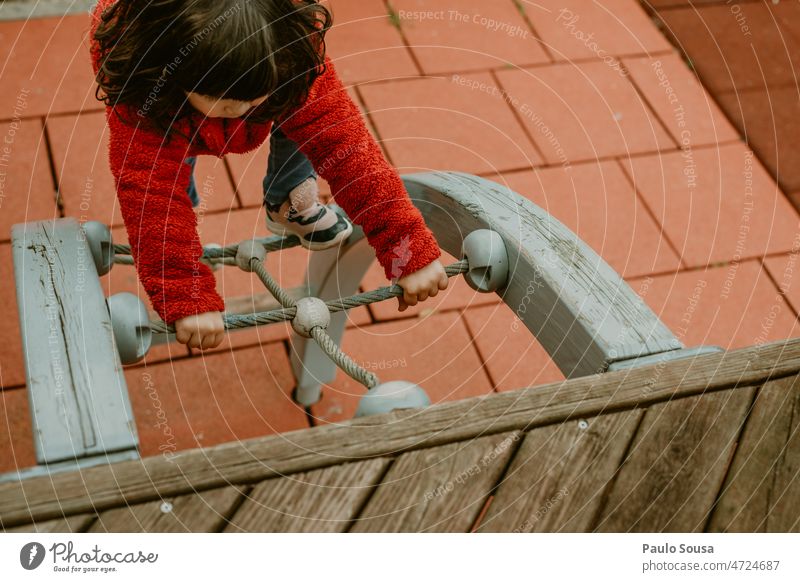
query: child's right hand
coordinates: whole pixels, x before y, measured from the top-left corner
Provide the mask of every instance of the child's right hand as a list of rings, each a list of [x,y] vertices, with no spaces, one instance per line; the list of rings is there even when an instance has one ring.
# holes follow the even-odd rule
[[[179,343],[186,344],[191,348],[208,349],[216,347],[222,342],[225,334],[224,323],[221,312],[217,311],[213,312],[207,312],[186,317],[175,321],[176,338]]]

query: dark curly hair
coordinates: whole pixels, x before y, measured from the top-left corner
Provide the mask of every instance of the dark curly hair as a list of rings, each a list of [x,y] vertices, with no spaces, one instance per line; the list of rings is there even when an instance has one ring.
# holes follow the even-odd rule
[[[315,78],[324,72],[325,35],[332,21],[329,10],[314,0],[119,0],[104,11],[94,35],[101,55],[98,73],[96,97],[108,106],[125,105],[137,113],[126,122],[137,123],[146,119],[166,134],[171,132],[175,121],[191,109],[185,94],[191,92],[214,98],[253,101],[268,94],[268,100],[247,114],[247,120],[261,122],[273,120],[303,103]]]

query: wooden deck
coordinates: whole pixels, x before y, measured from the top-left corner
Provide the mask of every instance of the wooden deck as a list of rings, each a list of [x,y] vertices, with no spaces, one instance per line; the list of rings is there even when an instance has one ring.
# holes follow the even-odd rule
[[[171,458],[155,457],[0,485],[0,521],[7,531],[339,531],[506,531],[800,531],[800,339],[613,373],[410,411],[185,452]]]

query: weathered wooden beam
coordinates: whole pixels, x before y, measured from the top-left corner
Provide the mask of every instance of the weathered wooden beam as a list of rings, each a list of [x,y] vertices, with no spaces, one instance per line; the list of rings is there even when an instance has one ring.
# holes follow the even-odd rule
[[[169,459],[154,457],[45,478],[30,479],[23,482],[0,484],[0,521],[4,526],[111,507],[237,483],[250,483],[276,476],[423,448],[500,432],[520,430],[637,407],[696,394],[756,384],[800,371],[800,338],[727,352],[700,356],[666,364],[604,374],[433,406],[423,410],[403,411],[326,426],[176,453]]]
[[[37,462],[41,464],[106,454],[111,452],[137,450],[138,440],[121,364],[114,342],[109,314],[94,263],[82,229],[74,218],[16,224],[12,229],[12,244],[21,332]]]

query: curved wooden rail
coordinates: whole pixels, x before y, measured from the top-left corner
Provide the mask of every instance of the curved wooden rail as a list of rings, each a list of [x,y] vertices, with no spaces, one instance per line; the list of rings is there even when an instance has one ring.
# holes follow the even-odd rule
[[[476,229],[490,229],[499,233],[506,245],[510,268],[509,282],[497,292],[543,346],[566,377],[573,378],[606,371],[612,363],[647,357],[679,350],[684,346],[616,272],[586,244],[560,222],[529,200],[498,184],[472,175],[452,172],[434,172],[404,176],[406,188],[445,251],[459,258],[464,237]],[[354,293],[375,257],[359,228],[343,248],[312,255],[306,291],[325,300]],[[308,406],[318,400],[320,384],[334,380],[336,369],[313,342],[297,338],[293,345],[293,365],[298,381],[297,400]],[[329,332],[337,342],[341,339],[347,317],[342,313],[334,316]]]

